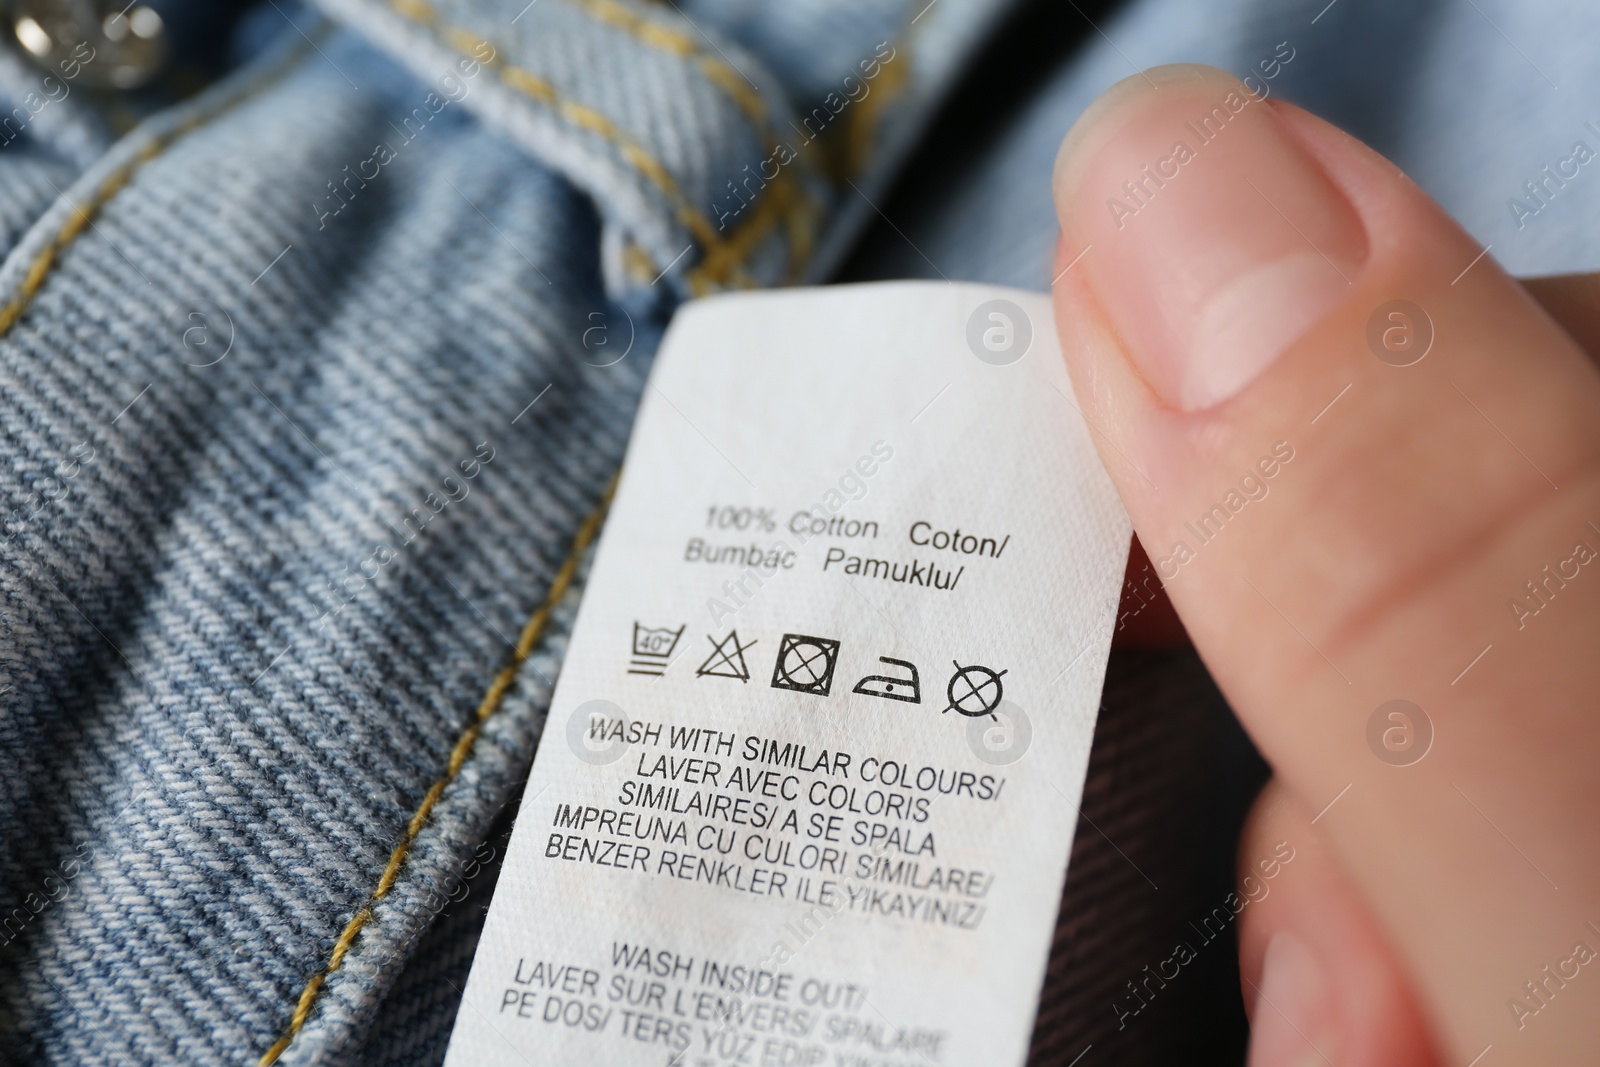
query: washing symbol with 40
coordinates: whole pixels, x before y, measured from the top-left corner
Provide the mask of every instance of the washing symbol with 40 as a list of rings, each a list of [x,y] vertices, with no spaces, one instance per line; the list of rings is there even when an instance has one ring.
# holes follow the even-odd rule
[[[673,659],[673,653],[686,627],[682,624],[675,630],[665,627],[655,628],[643,626],[635,620],[634,625],[628,673],[661,677]]]

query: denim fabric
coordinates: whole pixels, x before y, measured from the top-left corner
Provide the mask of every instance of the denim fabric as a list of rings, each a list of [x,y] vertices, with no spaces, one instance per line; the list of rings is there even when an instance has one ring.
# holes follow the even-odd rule
[[[0,785],[0,889],[15,918],[1,971],[9,1058],[17,1062],[251,1062],[270,1046],[340,930],[370,896],[401,832],[443,767],[492,671],[617,463],[643,362],[595,371],[571,354],[567,313],[608,306],[598,283],[596,214],[570,187],[464,117],[440,115],[330,227],[318,231],[308,179],[337,175],[358,146],[389,136],[386,116],[420,89],[352,38],[323,42],[327,60],[302,50],[149,125],[88,170],[0,266],[0,292],[26,291],[30,267],[128,165],[215,108],[227,109],[142,164],[67,247],[4,343],[9,473],[4,577],[7,773]],[[556,666],[545,649],[509,699],[520,711],[491,721],[411,860],[416,878],[443,861],[466,814],[492,803],[531,744],[532,712]],[[204,299],[215,304],[204,345],[183,312]],[[368,95],[348,94],[334,64],[368,74]],[[545,387],[562,399],[510,420]],[[549,461],[574,436],[585,443]]]
[[[84,99],[89,95],[82,79],[83,65],[73,58],[62,61],[65,65],[42,69],[13,50],[0,51],[0,96],[9,106],[8,112],[0,115],[0,153],[7,157],[45,154],[73,166],[74,172],[90,164],[107,150],[113,138],[103,114]],[[91,67],[97,57],[92,47],[82,53]]]
[[[82,71],[69,60],[65,69],[43,70],[12,50],[0,50],[0,100],[8,105],[0,115],[0,251],[9,252],[44,210],[80,173],[109,148],[112,138],[103,116],[93,106],[85,106],[86,93],[78,77],[66,77],[67,72],[81,76]]]
[[[657,338],[678,299],[710,288],[828,277],[1004,0],[802,0],[787,4],[621,0],[322,0],[331,25],[276,0],[244,27],[245,69],[114,141],[116,102],[53,101],[0,156],[0,723],[0,1063],[437,1063],[494,870],[482,856],[526,772],[582,581],[581,569]],[[1313,26],[1311,8],[1141,0],[1107,28],[1024,114],[991,162],[964,170],[925,218],[895,220],[949,276],[1045,284],[1053,232],[1045,180],[1058,135],[1092,93],[1137,63],[1208,57],[1244,71],[1280,40],[1308,41],[1273,90],[1318,107],[1374,137],[1489,240],[1504,202],[1576,138],[1591,71],[1576,61],[1595,28],[1569,5],[1429,4],[1395,16],[1378,3],[1342,0]],[[1582,226],[1594,194],[1577,181],[1494,252],[1519,270],[1592,265]],[[1097,757],[1085,801],[1129,813],[1105,830],[1143,863],[1156,803],[1104,776],[1152,750],[1133,742]],[[1099,991],[1078,969],[1073,1017],[1039,1047],[1076,1056]],[[0,101],[14,107],[36,75],[11,53],[0,59]],[[1080,833],[1074,877],[1133,878],[1095,859],[1096,834]],[[778,146],[826,129],[801,159],[751,180]],[[848,82],[884,42],[894,49],[858,100]],[[1388,57],[1378,73],[1349,69],[1361,55]],[[892,274],[927,271],[910,251]],[[1549,97],[1534,60],[1564,91]],[[1130,932],[1141,912],[1109,914]]]
[[[814,275],[842,251],[870,208],[868,198],[915,135],[930,108],[1001,3],[994,0],[945,0],[933,7],[896,0],[868,3],[820,0],[792,6],[675,8],[616,0],[563,0],[530,4],[522,0],[319,0],[323,8],[355,22],[425,78],[487,41],[505,57],[482,87],[476,107],[488,121],[556,168],[603,206],[609,224],[607,276],[613,290],[649,282],[660,272],[685,296],[728,285],[774,284]]]
[[[1514,197],[1537,208],[1524,187],[1583,140],[1600,153],[1600,134],[1584,128],[1588,120],[1600,128],[1600,14],[1577,0],[1427,0],[1400,4],[1379,0],[1344,0],[1286,4],[1273,0],[1136,0],[1100,25],[1019,113],[994,116],[1000,129],[982,153],[954,150],[936,175],[922,175],[913,206],[884,205],[906,239],[887,229],[854,268],[859,277],[945,277],[1043,290],[1050,283],[1057,230],[1048,181],[1061,138],[1078,114],[1106,87],[1144,67],[1177,62],[1204,62],[1256,79],[1273,97],[1300,105],[1338,124],[1393,159],[1514,273],[1526,276],[1600,269],[1600,172],[1588,164],[1548,196],[1548,206],[1519,221],[1507,204]],[[1259,65],[1271,61],[1280,41],[1295,55],[1265,82]]]
[[[543,0],[539,5],[326,2],[332,24],[275,0],[241,34],[271,43],[236,74],[112,143],[44,124],[0,153],[0,218],[11,230],[0,270],[0,455],[0,1061],[8,1063],[346,1063],[369,1042],[422,1055],[448,1031],[448,1013],[414,1013],[369,1036],[373,1018],[529,765],[597,523],[656,341],[676,300],[699,289],[796,277],[861,217],[848,198],[881,186],[890,153],[855,152],[861,170],[833,169],[840,145],[906,144],[961,60],[961,38],[998,6],[986,0],[943,0],[920,18],[902,2],[816,4],[805,88],[768,72],[761,57],[805,45],[745,17],[746,52],[703,15],[618,0]],[[778,181],[755,185],[726,232],[714,230],[716,196],[816,104],[834,128]],[[845,106],[802,96],[855,73],[873,54],[891,25],[901,81]],[[757,108],[718,63],[750,79]],[[84,121],[109,123],[116,100]]]

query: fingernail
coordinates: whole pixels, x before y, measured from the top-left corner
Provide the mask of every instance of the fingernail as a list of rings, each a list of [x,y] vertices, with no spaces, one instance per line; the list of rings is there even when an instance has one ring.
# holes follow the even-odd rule
[[[1347,294],[1368,250],[1364,230],[1355,211],[1307,152],[1289,137],[1279,116],[1225,72],[1206,67],[1179,66],[1156,69],[1121,82],[1086,111],[1065,140],[1057,164],[1053,190],[1069,254],[1083,256],[1079,269],[1143,378],[1167,404],[1188,411],[1208,409],[1238,394]]]
[[[1249,1067],[1307,1067],[1328,1062],[1334,1054],[1330,1037],[1334,1029],[1330,988],[1321,964],[1312,950],[1301,940],[1284,930],[1271,937],[1264,955],[1262,976],[1251,1017]]]

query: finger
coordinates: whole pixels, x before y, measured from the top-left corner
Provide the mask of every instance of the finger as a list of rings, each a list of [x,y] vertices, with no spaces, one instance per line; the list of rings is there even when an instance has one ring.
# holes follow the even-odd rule
[[[1190,642],[1141,543],[1134,538],[1120,598],[1114,641],[1116,647],[1154,648],[1188,646]],[[1570,274],[1524,279],[1520,283],[1553,319],[1583,348],[1590,359],[1600,361],[1600,274]]]
[[[1238,851],[1239,946],[1242,993],[1251,1021],[1250,1067],[1282,1067],[1325,1062],[1347,1067],[1431,1067],[1436,1064],[1421,1011],[1398,961],[1303,806],[1271,780],[1256,802],[1242,832]]]
[[[1123,82],[1085,114],[1065,143],[1055,182],[1063,236],[1056,302],[1064,352],[1086,414],[1107,441],[1101,452],[1188,633],[1283,785],[1320,818],[1330,845],[1412,973],[1446,1056],[1466,1064],[1492,1043],[1497,1063],[1574,1061],[1600,1041],[1600,974],[1536,995],[1543,967],[1570,971],[1600,937],[1600,840],[1593,831],[1600,804],[1593,694],[1600,691],[1600,565],[1600,430],[1600,375],[1571,338],[1395,167],[1336,130],[1291,107],[1255,101],[1225,73],[1169,67]],[[1407,722],[1438,727],[1433,752],[1410,767],[1368,736],[1391,737],[1394,698],[1420,706]]]
[[[1593,359],[1600,359],[1600,274],[1570,274],[1527,279],[1521,282],[1528,292],[1585,351]]]
[[[1153,648],[1186,646],[1191,643],[1141,543],[1134,538],[1120,598],[1114,644],[1118,647]],[[1521,279],[1522,286],[1585,351],[1591,360],[1600,361],[1600,274],[1571,274]]]

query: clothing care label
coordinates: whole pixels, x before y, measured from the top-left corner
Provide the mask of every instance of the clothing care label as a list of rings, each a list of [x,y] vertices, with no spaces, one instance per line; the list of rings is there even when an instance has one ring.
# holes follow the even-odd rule
[[[1046,296],[976,286],[900,283],[714,297],[682,308],[666,336],[645,395],[451,1041],[449,1067],[552,1065],[867,1067],[1020,1064],[1024,1061],[1061,897],[1130,537],[1129,524],[1072,396]]]

